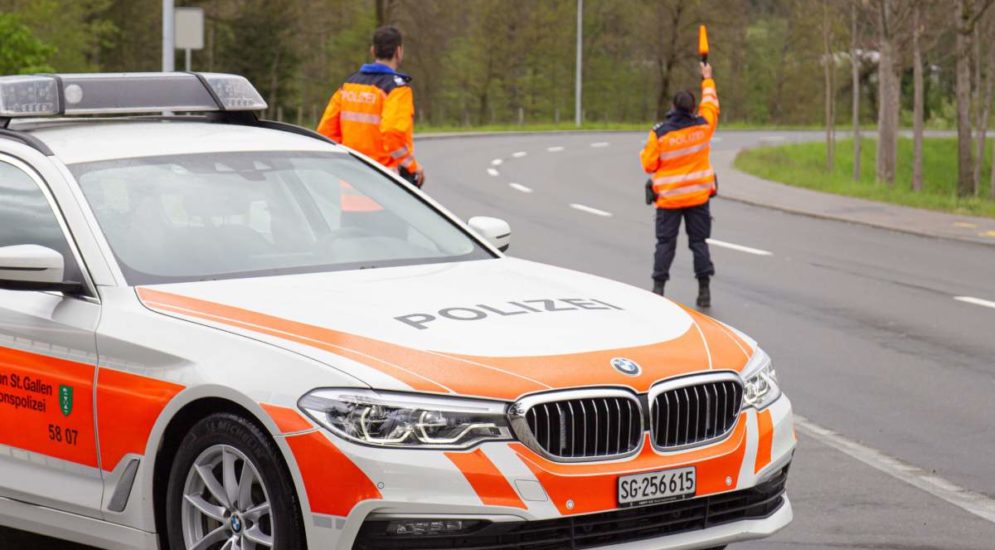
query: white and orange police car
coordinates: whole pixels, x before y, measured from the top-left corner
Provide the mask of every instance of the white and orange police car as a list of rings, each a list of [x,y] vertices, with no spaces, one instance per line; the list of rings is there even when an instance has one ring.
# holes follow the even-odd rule
[[[410,185],[367,159],[304,129],[257,119],[266,103],[244,78],[221,74],[154,73],[0,77],[0,524],[105,548],[236,549],[710,548],[773,534],[793,518],[784,484],[796,444],[790,402],[779,389],[769,357],[748,336],[694,311],[618,282],[503,256],[511,232],[501,220],[474,217],[466,225]]]

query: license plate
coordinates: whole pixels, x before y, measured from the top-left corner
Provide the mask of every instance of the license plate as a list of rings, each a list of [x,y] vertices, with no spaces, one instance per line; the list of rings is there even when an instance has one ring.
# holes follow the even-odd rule
[[[696,472],[694,467],[680,468],[618,477],[618,504],[621,508],[652,504],[668,500],[674,500],[694,496],[696,489]]]

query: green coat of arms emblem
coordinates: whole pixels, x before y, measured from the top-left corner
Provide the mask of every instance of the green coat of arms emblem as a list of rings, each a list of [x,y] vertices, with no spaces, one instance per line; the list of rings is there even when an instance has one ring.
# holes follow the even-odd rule
[[[59,390],[59,402],[61,410],[64,416],[69,417],[72,411],[74,402],[74,388],[66,385],[60,385]]]

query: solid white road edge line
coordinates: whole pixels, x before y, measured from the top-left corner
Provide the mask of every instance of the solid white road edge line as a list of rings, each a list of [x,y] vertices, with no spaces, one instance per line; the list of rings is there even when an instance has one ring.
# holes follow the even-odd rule
[[[510,187],[518,191],[525,193],[531,193],[534,191],[528,187],[518,183],[509,183]]]
[[[553,146],[547,148],[547,151],[552,152],[557,152],[565,150],[563,146]]]
[[[995,302],[968,296],[958,296],[954,298],[955,300],[976,305],[995,309]]]
[[[496,169],[492,168],[487,168],[487,172],[490,176],[494,176],[495,177],[499,176],[499,172]]]
[[[584,205],[575,203],[571,203],[570,207],[580,211],[603,217],[609,217],[613,215],[611,213]]]
[[[515,158],[521,158],[526,156],[528,152],[521,151],[520,152],[516,152],[512,153],[512,157]]]
[[[595,148],[599,148],[606,147],[610,145],[609,142],[595,142],[590,144],[590,147]]]
[[[771,256],[774,254],[768,251],[749,247],[726,242],[709,238],[705,241],[711,245],[756,255],[763,256]]]
[[[491,165],[494,166],[499,166],[503,163],[503,159],[499,158],[491,160]]]
[[[831,430],[819,426],[796,414],[794,420],[799,431],[826,445],[836,449],[867,465],[930,494],[990,522],[995,523],[995,500],[984,495],[967,490],[922,469],[886,455],[881,452],[851,440]]]

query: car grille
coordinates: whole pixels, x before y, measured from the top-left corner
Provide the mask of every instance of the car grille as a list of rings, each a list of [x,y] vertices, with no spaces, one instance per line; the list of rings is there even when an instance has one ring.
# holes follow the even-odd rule
[[[704,497],[587,515],[531,522],[504,522],[487,524],[469,533],[441,535],[387,536],[387,520],[367,520],[363,525],[353,547],[357,550],[422,550],[437,549],[496,550],[511,549],[534,550],[577,549],[632,542],[704,529],[737,521],[771,517],[784,503],[784,491],[788,471],[787,466],[771,479],[754,488]]]
[[[725,435],[734,427],[742,405],[743,387],[737,380],[721,380],[713,382],[702,383],[669,389],[660,393],[655,397],[651,411],[653,439],[656,446],[663,449],[678,448],[702,443],[719,438]]]
[[[643,428],[640,406],[634,397],[610,396],[598,396],[537,403],[529,407],[524,416],[526,434],[520,434],[521,439],[535,449],[537,445],[544,453],[555,459],[577,460],[610,458],[631,453],[640,447]]]

